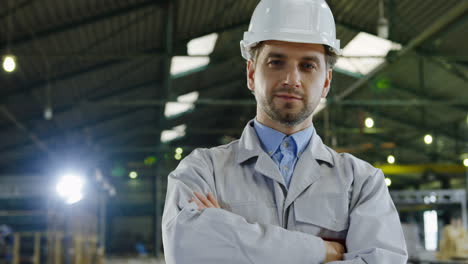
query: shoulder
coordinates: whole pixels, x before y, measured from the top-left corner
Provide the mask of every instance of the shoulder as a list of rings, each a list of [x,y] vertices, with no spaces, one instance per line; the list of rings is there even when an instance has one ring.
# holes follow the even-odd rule
[[[191,153],[181,160],[177,167],[168,175],[169,179],[180,180],[187,183],[196,183],[202,181],[214,186],[215,171],[220,167],[224,166],[231,159],[235,159],[235,154],[237,147],[237,140],[228,144],[209,148],[200,148],[194,149]]]
[[[333,158],[335,169],[342,171],[348,175],[352,175],[355,179],[357,177],[362,178],[372,177],[382,171],[375,167],[368,162],[357,157],[349,153],[339,153],[327,146],[326,147],[331,154]]]
[[[212,162],[218,159],[222,159],[233,155],[237,152],[239,140],[235,140],[227,144],[213,147],[209,148],[198,148],[193,150],[183,161],[190,160],[188,161],[195,160],[203,160],[207,162]]]
[[[213,171],[214,164],[218,164],[224,160],[234,158],[238,147],[238,140],[231,142],[231,143],[210,148],[197,148],[195,149],[181,161],[174,172],[178,172],[184,170],[193,169],[205,171]]]

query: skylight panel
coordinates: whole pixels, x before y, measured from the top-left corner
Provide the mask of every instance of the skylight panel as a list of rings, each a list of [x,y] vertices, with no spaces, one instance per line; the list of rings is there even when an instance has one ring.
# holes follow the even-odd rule
[[[194,39],[188,42],[187,47],[187,51],[188,55],[192,56],[201,55],[205,55],[205,56],[209,55],[213,52],[216,42],[218,38],[218,34],[216,33],[211,33],[213,34],[205,35],[205,36]]]
[[[350,72],[364,75],[369,73],[385,61],[385,57],[390,50],[399,50],[403,47],[399,44],[361,31],[343,50],[343,56],[338,59],[336,66],[337,68]]]
[[[194,104],[197,100],[199,96],[199,92],[195,91],[184,95],[182,95],[177,98],[177,102],[170,102],[166,103],[165,108],[164,114],[166,118],[172,118],[179,115],[191,110],[195,108],[195,104]]]
[[[167,143],[176,139],[178,139],[186,135],[186,127],[188,127],[184,124],[175,127],[170,130],[166,130],[162,131],[160,140],[161,140],[162,143]]]
[[[175,56],[172,58],[171,67],[171,74],[172,76],[182,74],[182,73],[186,73],[205,66],[209,64],[210,60],[209,57],[199,57],[179,56]]]

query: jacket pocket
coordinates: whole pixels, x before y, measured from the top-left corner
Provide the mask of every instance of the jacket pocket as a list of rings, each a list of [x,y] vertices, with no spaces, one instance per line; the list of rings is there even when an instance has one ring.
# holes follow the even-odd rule
[[[348,229],[348,199],[346,195],[339,193],[321,193],[319,194],[305,194],[297,198],[294,204],[294,214],[297,222],[310,224],[333,231],[338,232]]]

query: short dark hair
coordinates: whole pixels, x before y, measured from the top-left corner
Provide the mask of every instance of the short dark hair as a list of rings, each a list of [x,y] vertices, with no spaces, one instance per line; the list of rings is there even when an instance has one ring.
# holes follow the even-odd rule
[[[328,69],[333,69],[337,61],[338,57],[332,50],[332,48],[326,45],[324,45],[325,51],[325,56],[326,64]],[[265,42],[261,41],[250,48],[249,52],[252,60],[255,64],[257,60],[261,50],[264,45],[264,43]]]

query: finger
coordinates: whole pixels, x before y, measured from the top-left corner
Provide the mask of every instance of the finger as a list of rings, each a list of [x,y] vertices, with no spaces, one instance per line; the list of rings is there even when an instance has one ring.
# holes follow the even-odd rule
[[[212,203],[216,208],[220,208],[220,205],[219,204],[212,193],[210,193],[212,192],[208,193],[208,197],[207,197]]]
[[[211,208],[215,206],[206,198],[207,197],[197,192],[194,192],[195,195],[198,199],[200,201],[208,208]]]
[[[220,208],[220,206],[216,199],[212,193],[208,193],[208,196],[207,197],[210,202],[217,208]]]
[[[209,208],[213,208],[214,206],[204,195],[197,193],[199,192],[194,192],[195,196],[207,207]]]
[[[207,208],[204,204],[197,199],[193,198],[192,197],[192,201],[193,201],[197,204],[199,212],[200,211],[202,211],[202,210]]]

